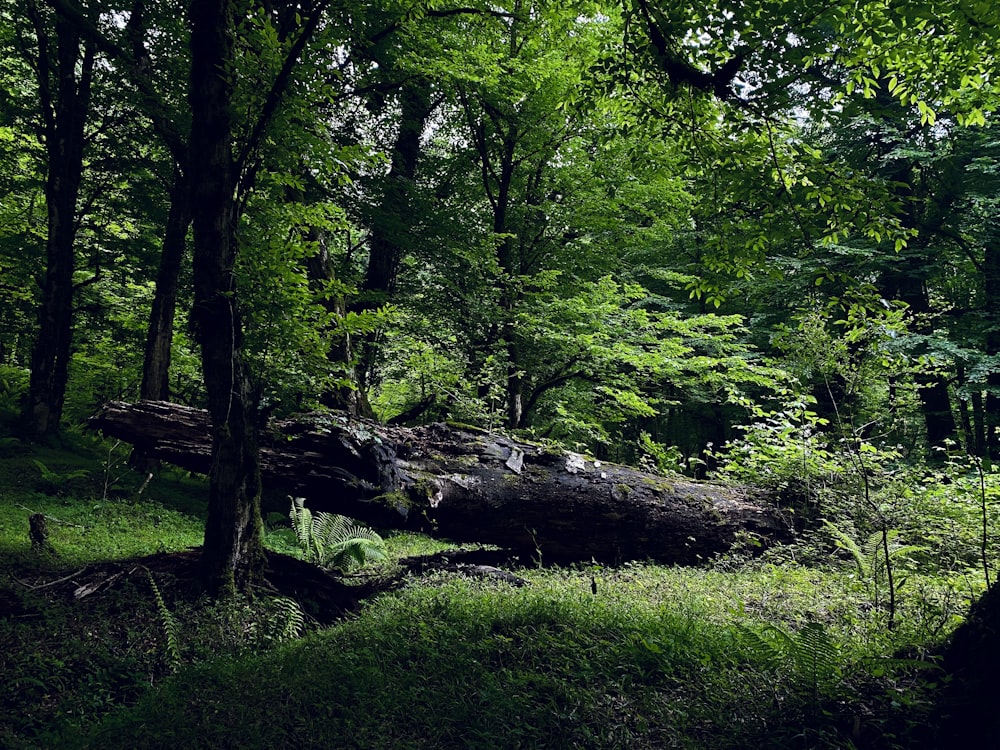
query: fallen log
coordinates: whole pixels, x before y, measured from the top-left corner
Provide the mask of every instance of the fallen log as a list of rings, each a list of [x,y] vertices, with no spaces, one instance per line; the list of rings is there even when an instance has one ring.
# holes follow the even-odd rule
[[[473,428],[434,424],[416,428],[381,425],[327,414],[277,422],[259,437],[264,485],[305,498],[311,510],[337,512],[381,528],[417,530],[454,541],[493,544],[545,562],[651,560],[663,563],[693,564],[730,549],[737,537],[749,534],[763,546],[790,536],[789,519],[762,495],[745,488],[652,475],[555,448],[528,443]],[[211,460],[210,421],[205,411],[164,402],[145,401],[136,403],[109,402],[90,421],[91,426],[134,445],[138,451],[195,472],[208,473]]]

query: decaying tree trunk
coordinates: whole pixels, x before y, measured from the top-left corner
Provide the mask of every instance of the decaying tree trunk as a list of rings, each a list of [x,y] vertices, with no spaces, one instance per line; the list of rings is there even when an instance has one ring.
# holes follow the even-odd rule
[[[583,456],[480,431],[437,424],[419,428],[388,427],[344,417],[312,415],[305,419],[280,422],[260,438],[261,466],[265,485],[307,498],[309,508],[341,513],[381,528],[421,530],[446,539],[494,544],[547,562],[649,560],[665,563],[692,564],[729,549],[740,533],[751,534],[763,544],[786,539],[791,529],[784,514],[744,488],[650,475],[622,466],[597,462]],[[206,412],[165,402],[146,401],[133,404],[110,402],[90,422],[106,434],[132,443],[142,452],[202,474],[210,469],[210,424]]]

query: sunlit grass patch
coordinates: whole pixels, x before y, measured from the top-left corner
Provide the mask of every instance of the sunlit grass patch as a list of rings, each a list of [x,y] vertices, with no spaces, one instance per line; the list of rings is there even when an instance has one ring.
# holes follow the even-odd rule
[[[153,502],[133,502],[117,500],[71,500],[34,493],[17,499],[6,497],[0,498],[0,555],[23,566],[44,570],[58,569],[143,556],[157,552],[180,550],[201,544],[204,532],[203,522]],[[51,553],[33,551],[29,537],[29,517],[36,513],[46,515]]]
[[[479,549],[482,545],[460,545],[421,534],[403,531],[387,533],[384,538],[391,556],[397,558],[431,555],[450,550],[467,548]]]
[[[817,620],[775,627],[791,645],[768,650],[751,634],[768,622],[731,604],[735,591],[756,591],[764,582],[743,581],[742,589],[712,588],[722,574],[636,565],[619,571],[604,571],[593,593],[590,571],[543,570],[524,573],[533,583],[524,588],[438,575],[400,592],[378,598],[357,617],[266,656],[239,661],[217,661],[179,674],[135,709],[112,716],[92,739],[92,747],[301,747],[488,748],[499,747],[700,748],[756,746],[769,736],[772,747],[797,746],[793,737],[815,723],[816,747],[837,746],[837,723],[822,713],[851,690],[848,680],[862,673],[865,648],[845,641],[846,634]],[[824,646],[822,680],[806,669],[801,645]],[[788,623],[800,615],[797,586],[789,585]],[[253,705],[269,707],[258,713],[247,710]]]

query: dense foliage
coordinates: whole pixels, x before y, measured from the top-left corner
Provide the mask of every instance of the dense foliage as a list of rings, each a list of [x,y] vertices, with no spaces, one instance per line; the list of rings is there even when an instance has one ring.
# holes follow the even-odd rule
[[[992,99],[989,8],[973,3],[937,3],[917,8],[868,2],[855,15],[835,4],[811,15],[785,1],[729,8],[518,4],[510,6],[347,9],[276,4],[233,18],[232,139],[238,178],[233,273],[252,408],[270,415],[328,403],[418,421],[444,417],[534,431],[627,461],[657,443],[686,469],[701,464],[759,413],[805,399],[840,434],[867,424],[916,460],[950,444],[986,458],[997,418],[990,380],[993,370]],[[188,317],[192,296],[190,266],[178,256],[171,281],[163,275],[170,237],[181,242],[191,220],[186,191],[171,189],[187,168],[188,34],[168,2],[117,14],[112,5],[57,3],[5,8],[3,138],[3,380],[6,399],[25,397],[25,430],[56,430],[61,414],[71,425],[108,397],[138,397],[143,380],[142,341],[158,332],[160,352],[145,348],[145,368],[164,356],[170,367],[157,396],[206,404]],[[79,188],[61,217],[52,217],[54,148],[61,117],[79,124]],[[45,333],[56,308],[72,342]],[[54,248],[55,221],[71,224],[65,248]],[[164,297],[176,314],[158,320],[149,306]],[[44,281],[66,265],[69,281],[54,291]],[[55,374],[23,391],[50,357]],[[37,421],[41,401],[56,422]],[[77,69],[60,73],[61,59],[77,60]]]
[[[109,499],[111,457],[102,488],[75,488],[72,467],[51,467],[45,455],[108,399],[157,398],[206,407],[213,417],[215,462],[207,490],[204,581],[215,594],[253,589],[261,574],[266,536],[255,431],[270,419],[306,410],[333,409],[406,424],[447,420],[520,434],[647,470],[752,483],[777,491],[800,520],[801,541],[773,565],[846,563],[883,628],[908,632],[911,644],[936,642],[952,631],[959,607],[941,601],[967,581],[961,604],[992,583],[1000,443],[1000,207],[997,178],[1000,9],[985,0],[679,3],[521,0],[500,3],[275,1],[0,0],[0,409],[19,418],[5,422],[4,451],[33,451],[41,492]],[[659,664],[653,637],[613,623],[590,634]],[[719,637],[787,656],[795,639],[763,641],[728,634]],[[689,643],[693,662],[723,659],[723,646]],[[11,483],[2,500],[13,508],[27,489]],[[653,613],[634,610],[644,632]],[[417,595],[404,606],[431,606]]]

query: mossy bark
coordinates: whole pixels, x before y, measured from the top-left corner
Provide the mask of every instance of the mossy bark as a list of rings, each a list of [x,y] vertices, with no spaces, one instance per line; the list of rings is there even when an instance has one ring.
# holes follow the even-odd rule
[[[729,549],[740,536],[750,534],[761,547],[789,536],[787,518],[762,495],[744,488],[677,478],[669,479],[484,432],[471,432],[437,424],[410,429],[328,416],[280,422],[260,438],[262,477],[268,486],[307,498],[310,509],[338,512],[380,527],[421,530],[447,539],[495,544],[548,562],[648,560],[692,565]],[[154,455],[194,471],[211,471],[210,421],[204,412],[159,401],[133,404],[109,403],[91,423],[107,434],[133,442]]]
[[[192,120],[190,143],[191,207],[194,238],[194,275],[195,301],[192,317],[202,354],[202,365],[211,418],[211,455],[209,504],[203,553],[203,577],[208,591],[220,597],[247,587],[262,574],[265,561],[260,513],[261,486],[255,422],[255,407],[242,348],[243,333],[234,269],[237,252],[237,213],[234,196],[237,175],[232,153],[232,121],[233,5],[227,0],[205,0],[190,5],[192,67],[190,93]]]

